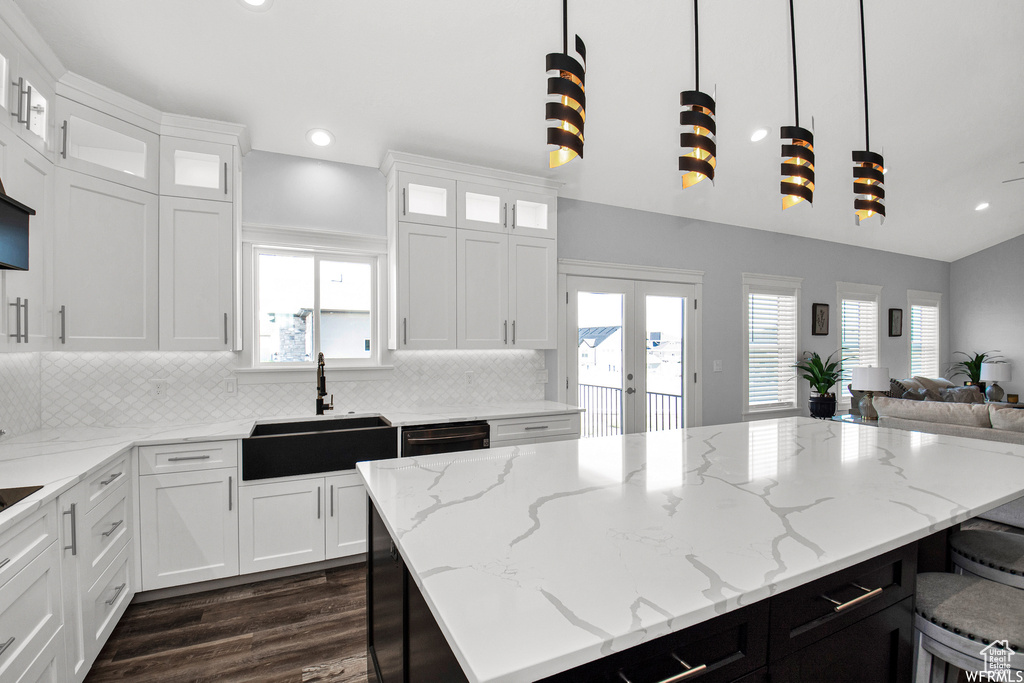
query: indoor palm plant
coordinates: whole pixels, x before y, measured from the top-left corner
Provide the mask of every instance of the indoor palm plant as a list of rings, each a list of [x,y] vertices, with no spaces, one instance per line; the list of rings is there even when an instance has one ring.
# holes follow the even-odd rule
[[[812,417],[827,419],[835,415],[837,402],[836,395],[829,390],[841,379],[843,358],[832,360],[841,351],[836,351],[823,361],[817,352],[806,353],[804,359],[792,366],[803,372],[801,376],[809,382],[810,386],[817,394],[810,397],[809,404],[810,412]]]
[[[949,377],[951,378],[960,375],[967,377],[969,384],[978,386],[984,394],[985,387],[980,381],[982,364],[986,362],[999,362],[1004,360],[1002,356],[995,355],[1001,353],[998,351],[991,351],[971,354],[964,352],[956,351],[953,355],[961,355],[965,359],[951,363]]]

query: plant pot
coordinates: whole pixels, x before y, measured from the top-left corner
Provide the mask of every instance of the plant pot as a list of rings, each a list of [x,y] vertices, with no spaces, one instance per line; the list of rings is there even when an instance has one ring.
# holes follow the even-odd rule
[[[829,419],[836,414],[837,400],[835,396],[831,394],[825,394],[827,395],[811,396],[809,400],[809,407],[811,417],[822,419]]]

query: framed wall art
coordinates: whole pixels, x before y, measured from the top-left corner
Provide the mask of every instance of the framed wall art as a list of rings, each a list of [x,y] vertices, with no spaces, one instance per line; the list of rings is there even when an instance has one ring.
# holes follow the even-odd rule
[[[812,306],[812,335],[817,336],[827,336],[829,333],[829,305],[822,303],[814,303]]]
[[[888,337],[898,337],[902,336],[903,310],[898,308],[890,308],[888,323],[889,328]]]

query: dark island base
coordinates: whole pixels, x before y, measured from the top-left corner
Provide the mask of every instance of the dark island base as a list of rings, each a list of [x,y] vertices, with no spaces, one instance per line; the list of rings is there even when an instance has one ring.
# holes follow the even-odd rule
[[[916,574],[920,571],[946,571],[949,567],[946,545],[950,529],[764,600],[691,627],[543,679],[543,683],[611,682],[652,683],[683,674],[688,667],[705,667],[686,678],[708,683],[732,682],[745,683],[821,681],[858,683],[865,681],[898,683],[911,680],[913,603]],[[467,679],[406,567],[372,502],[368,502],[367,600],[368,667],[378,683],[456,683]]]

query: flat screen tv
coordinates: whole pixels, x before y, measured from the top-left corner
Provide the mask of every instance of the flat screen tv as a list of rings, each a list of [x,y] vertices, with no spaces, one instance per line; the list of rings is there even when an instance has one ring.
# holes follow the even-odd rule
[[[0,183],[0,269],[21,270],[29,270],[29,217],[37,212],[4,194],[2,183]]]

